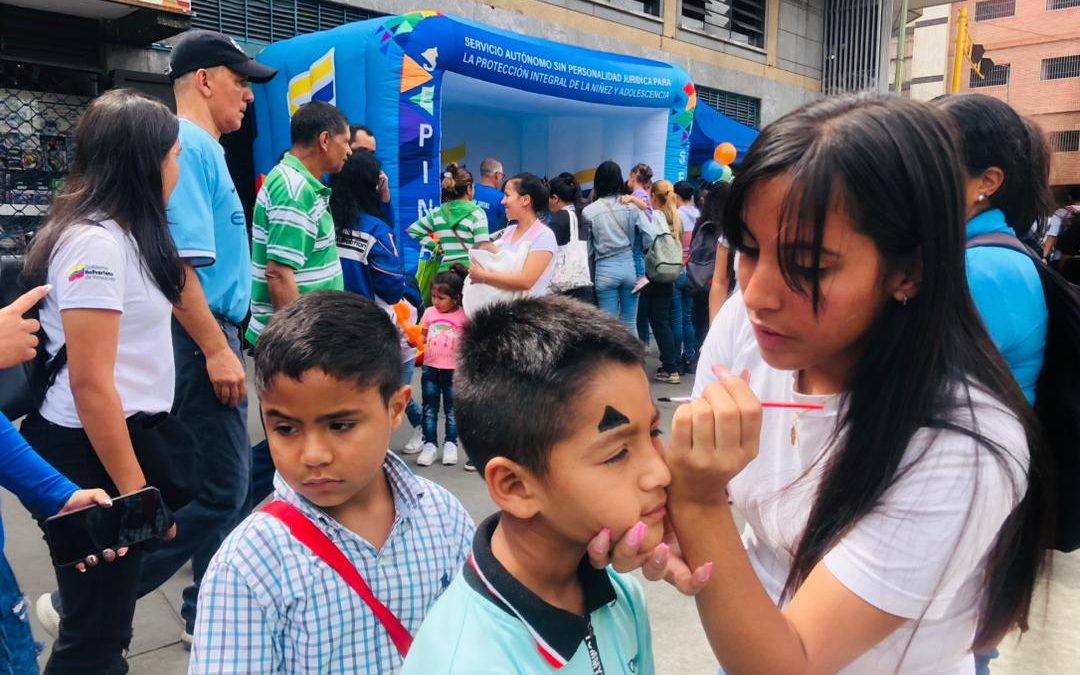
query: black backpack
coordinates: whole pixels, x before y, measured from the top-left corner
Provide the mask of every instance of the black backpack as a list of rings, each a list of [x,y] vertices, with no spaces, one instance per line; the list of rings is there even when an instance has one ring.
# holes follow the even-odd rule
[[[1080,548],[1080,289],[1045,264],[1015,237],[1001,232],[976,236],[967,242],[967,248],[990,246],[1011,249],[1025,254],[1034,261],[1040,278],[1048,311],[1047,335],[1043,366],[1037,382],[1034,408],[1054,457],[1054,469],[1057,491],[1057,509],[1054,548],[1060,551],[1069,552]]]
[[[44,346],[45,338],[43,330],[39,329],[38,334],[39,341],[35,358],[24,363],[0,370],[0,411],[11,421],[37,411],[44,400],[47,389],[52,385],[59,371],[66,362],[66,345],[62,346],[54,358],[50,360]],[[0,256],[0,307],[5,307],[27,290],[19,278],[22,266],[22,259],[14,256]],[[25,316],[36,319],[41,303]]]
[[[710,221],[702,221],[696,225],[692,234],[687,263],[687,289],[694,295],[708,295],[710,288],[715,267],[716,251],[720,235],[719,229]]]

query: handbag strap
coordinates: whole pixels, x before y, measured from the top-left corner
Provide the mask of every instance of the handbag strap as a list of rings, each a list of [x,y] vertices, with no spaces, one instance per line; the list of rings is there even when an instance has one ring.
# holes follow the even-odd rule
[[[413,638],[395,615],[382,603],[374,595],[360,573],[339,548],[306,516],[293,506],[281,500],[274,500],[262,507],[261,511],[278,519],[289,529],[292,535],[336,571],[369,607],[386,630],[398,651],[403,658],[407,655]]]
[[[578,241],[579,237],[578,224],[578,219],[575,211],[567,210],[570,222],[570,242]]]

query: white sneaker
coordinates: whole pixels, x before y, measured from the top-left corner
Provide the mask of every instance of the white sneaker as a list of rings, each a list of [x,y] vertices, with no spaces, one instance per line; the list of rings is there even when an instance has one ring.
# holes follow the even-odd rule
[[[182,631],[180,638],[180,642],[183,648],[187,651],[191,651],[193,642],[193,634],[189,633],[185,627]]]
[[[417,428],[410,439],[405,445],[402,451],[402,454],[416,454],[421,452],[424,444],[422,430]]]
[[[422,466],[429,466],[433,464],[438,454],[438,449],[436,445],[432,443],[425,443],[423,446],[422,451],[416,461],[417,465]]]
[[[445,465],[455,465],[458,460],[458,450],[456,444],[451,442],[446,442],[443,447],[442,464]]]
[[[38,598],[35,604],[35,612],[39,622],[42,627],[49,635],[55,639],[58,635],[60,619],[60,615],[54,606],[52,598],[53,593],[45,593]]]

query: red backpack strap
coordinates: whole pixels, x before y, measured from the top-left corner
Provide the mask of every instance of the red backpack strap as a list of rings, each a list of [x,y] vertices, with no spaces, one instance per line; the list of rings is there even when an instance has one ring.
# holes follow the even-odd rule
[[[395,646],[403,659],[407,654],[413,638],[395,615],[381,602],[376,598],[357,569],[323,531],[318,528],[310,519],[290,504],[280,500],[273,500],[259,510],[276,518],[284,524],[295,538],[306,546],[340,575],[343,579],[361,598],[369,607],[387,631]]]

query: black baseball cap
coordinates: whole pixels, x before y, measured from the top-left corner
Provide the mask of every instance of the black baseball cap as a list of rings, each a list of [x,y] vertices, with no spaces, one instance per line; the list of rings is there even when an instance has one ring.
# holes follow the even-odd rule
[[[238,73],[247,77],[249,81],[256,83],[266,83],[276,75],[277,70],[256,61],[247,55],[235,40],[217,32],[201,29],[194,29],[185,33],[173,48],[167,75],[174,81],[180,77],[201,68],[225,66]]]

